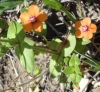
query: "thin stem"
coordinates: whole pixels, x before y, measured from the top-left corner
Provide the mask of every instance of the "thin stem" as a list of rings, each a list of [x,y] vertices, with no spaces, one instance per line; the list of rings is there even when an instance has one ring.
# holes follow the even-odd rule
[[[14,44],[18,44],[19,43],[9,39],[0,39],[0,42],[6,42]]]
[[[48,53],[54,54],[58,55],[60,53],[58,51],[49,49],[45,47],[35,46],[31,46],[32,49],[35,50]],[[0,42],[6,42],[13,43],[17,43],[12,40],[10,40],[6,39],[8,40],[4,39],[0,39]]]
[[[74,51],[74,52],[81,55],[82,56],[83,56],[89,60],[87,63],[87,61],[83,61],[90,65],[94,67],[96,67],[100,65],[100,63],[94,59],[91,58],[78,52],[75,50]],[[90,61],[90,62],[89,63],[89,61]]]
[[[59,49],[59,53],[57,57],[56,62],[58,62],[58,61],[61,56],[61,52],[64,47],[65,43],[66,45],[66,40],[68,39],[65,39],[62,44],[62,45]],[[52,72],[53,72],[56,65],[57,64],[55,64],[52,70]]]
[[[50,21],[46,21],[46,22],[53,30],[56,34],[60,37],[60,36],[59,32],[55,29],[53,25],[48,22]]]
[[[38,50],[36,51],[42,52],[49,53],[57,55],[59,54],[59,52],[54,50],[51,50],[45,47],[36,46],[32,46],[30,47],[34,50]]]

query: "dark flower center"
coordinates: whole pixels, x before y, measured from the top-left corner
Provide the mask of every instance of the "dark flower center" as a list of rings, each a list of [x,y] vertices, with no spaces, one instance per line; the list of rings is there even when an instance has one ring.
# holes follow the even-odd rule
[[[36,22],[36,17],[35,16],[31,16],[29,19],[29,21],[33,23]]]
[[[87,27],[89,26],[82,26],[82,32],[87,32],[89,28]]]

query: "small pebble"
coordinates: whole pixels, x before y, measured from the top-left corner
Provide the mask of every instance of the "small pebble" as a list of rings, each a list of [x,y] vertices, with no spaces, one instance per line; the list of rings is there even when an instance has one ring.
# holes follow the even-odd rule
[[[86,92],[82,90],[86,90],[88,86],[87,85],[89,81],[90,80],[86,78],[82,78],[79,84],[80,90],[80,92]]]

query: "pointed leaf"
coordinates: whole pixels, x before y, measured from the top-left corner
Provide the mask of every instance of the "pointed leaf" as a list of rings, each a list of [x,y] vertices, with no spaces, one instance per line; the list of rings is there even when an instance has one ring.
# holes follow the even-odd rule
[[[84,39],[86,38],[82,38],[82,45],[85,45],[90,43],[92,41],[88,40]]]
[[[79,83],[82,78],[82,75],[76,74],[76,78],[75,82],[78,83]]]
[[[68,43],[64,49],[61,51],[63,52],[61,52],[64,57],[69,56],[72,52],[74,49],[76,45],[76,40],[75,35],[71,34],[69,34],[68,39],[69,42]]]
[[[65,59],[64,57],[64,62],[67,66],[69,62],[69,58],[67,57]]]
[[[65,74],[62,74],[60,77],[60,83],[67,83],[67,78]]]
[[[58,72],[55,66],[57,65],[56,61],[57,57],[56,55],[53,55],[50,61],[49,67],[51,75],[53,76],[51,77],[55,77],[59,75],[61,73],[59,72]]]
[[[82,73],[81,72],[79,66],[80,65],[76,65],[74,66],[75,68],[75,72],[78,74]]]
[[[76,78],[76,74],[71,74],[69,77],[69,79],[73,82],[75,82]]]
[[[75,50],[77,50],[75,51],[81,52],[83,48],[82,41],[82,39],[78,39],[77,37],[76,42]]]
[[[68,67],[64,69],[64,73],[67,74],[72,74],[74,72],[74,68],[70,66],[68,66]]]
[[[44,2],[48,5],[57,10],[60,10],[62,6],[60,2],[57,0],[43,0],[43,2]]]
[[[58,38],[54,39],[51,39],[53,40],[49,42],[48,40],[48,45],[50,49],[57,50],[59,51],[60,45],[61,47],[61,42],[63,42],[59,39]]]
[[[41,67],[37,65],[35,65],[34,68],[34,74],[35,76],[41,73],[42,67]]]
[[[80,59],[74,54],[73,54],[69,62],[69,66],[81,65],[80,64]]]
[[[34,41],[26,37],[25,36],[24,43],[25,41],[28,45],[33,46],[34,45]]]
[[[1,1],[0,2],[0,14],[5,10],[14,8],[15,7],[20,4],[22,4],[24,0],[3,0]]]
[[[0,46],[0,57],[5,55],[8,50],[10,50],[5,46]]]
[[[22,25],[17,22],[11,22],[8,29],[7,38],[11,39],[15,39],[15,41],[20,41],[20,42],[24,40],[25,36],[25,32],[21,29],[23,29]]]
[[[21,44],[17,46],[15,50],[16,54],[20,60],[22,65],[28,72],[32,72],[34,68],[34,55],[33,51],[27,43],[24,42],[22,43]]]

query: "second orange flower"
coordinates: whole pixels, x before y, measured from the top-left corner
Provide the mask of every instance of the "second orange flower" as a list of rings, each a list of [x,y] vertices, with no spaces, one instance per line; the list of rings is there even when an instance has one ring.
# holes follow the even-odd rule
[[[34,5],[32,5],[28,8],[28,12],[25,12],[21,13],[20,18],[21,22],[23,22],[23,27],[25,31],[25,32],[29,32],[29,31],[33,30],[37,32],[41,32],[42,30],[42,22],[44,22],[47,18],[47,14],[43,12],[39,12],[39,10],[38,6]]]
[[[83,37],[88,40],[92,38],[93,36],[93,32],[94,34],[97,30],[97,29],[96,25],[91,23],[91,19],[88,17],[84,18],[83,20],[79,21],[78,20],[75,24],[76,31],[75,34],[77,38],[82,38]]]

